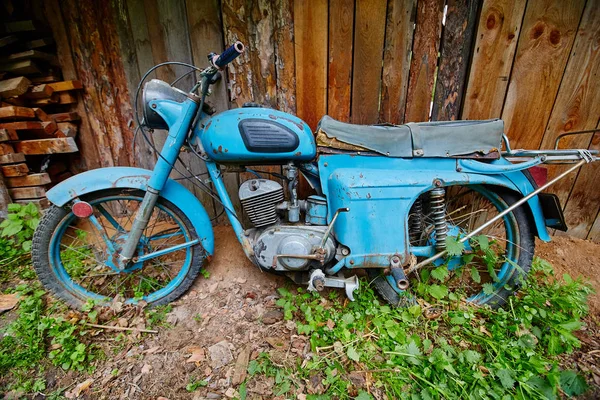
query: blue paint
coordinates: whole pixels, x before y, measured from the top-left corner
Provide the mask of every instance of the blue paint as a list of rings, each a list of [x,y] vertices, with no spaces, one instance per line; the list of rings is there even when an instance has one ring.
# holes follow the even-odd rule
[[[225,111],[211,118],[203,128],[198,127],[194,130],[194,134],[199,137],[206,153],[214,162],[231,163],[243,163],[247,165],[259,165],[272,162],[286,163],[288,161],[309,161],[314,159],[316,155],[316,146],[314,137],[309,126],[296,116],[272,109],[256,107],[241,108]],[[280,124],[295,134],[298,138],[298,145],[293,151],[273,152],[253,152],[248,150],[242,138],[239,126],[240,122],[249,119],[258,119],[268,122],[274,122]]]
[[[501,162],[484,163],[479,161],[470,159],[458,160],[459,168],[464,172],[468,172],[486,174],[490,175],[507,173],[521,171],[541,164],[543,161],[542,157],[538,157],[531,160],[519,163],[513,164],[509,162],[505,164]]]
[[[327,200],[323,196],[312,195],[307,198],[307,206],[305,218],[305,223],[313,225],[327,225]]]

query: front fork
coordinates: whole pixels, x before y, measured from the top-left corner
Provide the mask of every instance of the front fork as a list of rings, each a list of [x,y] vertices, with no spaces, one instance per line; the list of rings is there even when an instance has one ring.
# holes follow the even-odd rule
[[[117,269],[125,270],[133,258],[143,233],[147,226],[161,191],[166,183],[179,155],[181,148],[184,144],[199,105],[191,99],[187,99],[183,104],[163,101],[151,101],[150,105],[163,117],[169,126],[168,134],[148,184],[144,197],[135,217],[130,231],[117,258]]]

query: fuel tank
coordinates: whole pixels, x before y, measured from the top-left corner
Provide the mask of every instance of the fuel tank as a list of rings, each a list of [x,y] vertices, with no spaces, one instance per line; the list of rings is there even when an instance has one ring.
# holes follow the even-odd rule
[[[205,124],[204,128],[196,128],[196,134],[199,138],[208,156],[216,162],[223,163],[252,165],[284,163],[288,161],[310,161],[316,157],[316,146],[313,134],[309,126],[296,116],[272,109],[257,107],[248,107],[229,110],[214,116]]]

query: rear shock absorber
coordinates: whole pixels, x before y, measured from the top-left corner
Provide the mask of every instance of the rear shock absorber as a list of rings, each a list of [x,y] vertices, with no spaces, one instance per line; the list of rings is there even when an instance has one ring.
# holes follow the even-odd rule
[[[423,228],[423,206],[422,199],[418,198],[413,205],[409,213],[409,238],[411,245],[418,245],[420,239],[422,234]]]
[[[448,234],[448,226],[446,218],[445,189],[443,188],[435,188],[429,192],[430,196],[430,214],[434,225],[436,246],[436,250],[441,251],[446,249],[446,238]]]

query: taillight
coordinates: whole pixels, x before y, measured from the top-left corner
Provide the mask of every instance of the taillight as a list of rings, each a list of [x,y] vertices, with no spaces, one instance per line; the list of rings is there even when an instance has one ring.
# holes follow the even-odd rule
[[[527,170],[530,174],[537,187],[540,187],[544,185],[548,182],[548,172],[546,168],[544,167],[539,166],[536,166],[532,167]]]

